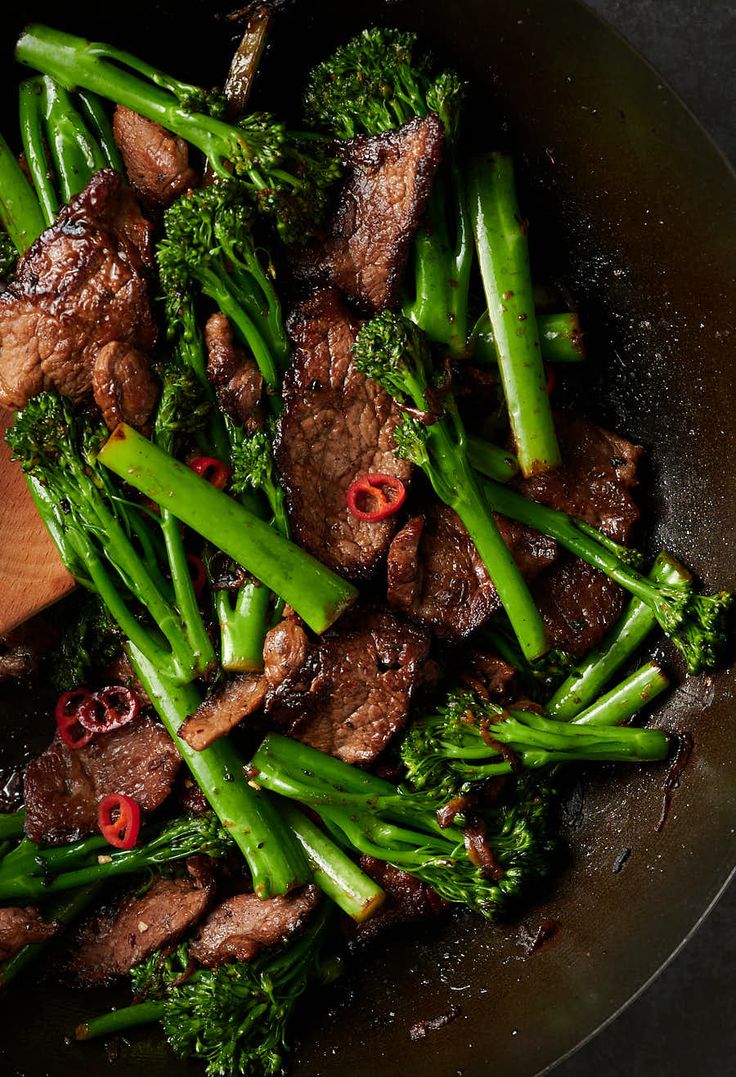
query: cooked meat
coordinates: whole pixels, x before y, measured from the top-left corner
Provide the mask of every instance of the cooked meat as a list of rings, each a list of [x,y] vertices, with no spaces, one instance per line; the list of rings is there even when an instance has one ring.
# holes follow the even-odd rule
[[[159,396],[159,386],[151,370],[149,358],[135,347],[116,341],[111,341],[100,349],[95,358],[92,376],[92,386],[95,400],[109,429],[113,431],[120,422],[127,423],[146,435],[150,433],[152,417]]]
[[[376,913],[362,924],[349,924],[349,934],[355,942],[361,944],[371,941],[387,929],[404,924],[425,921],[436,916],[446,908],[446,904],[429,885],[420,881],[410,874],[369,856],[361,856],[361,868],[386,892],[386,899]]]
[[[243,673],[234,677],[208,697],[184,723],[178,734],[195,750],[203,750],[219,738],[225,735],[241,721],[261,707],[265,698],[266,684],[264,676],[259,673]]]
[[[183,812],[198,815],[210,811],[208,802],[199,785],[193,780],[188,771],[181,769],[174,788],[174,794],[177,803]]]
[[[150,352],[156,341],[156,329],[151,315],[145,270],[151,263],[151,229],[138,210],[133,194],[114,170],[103,170],[95,174],[82,192],[61,209],[55,223],[41,235],[19,262],[17,275],[11,283],[0,287],[0,404],[20,409],[30,397],[45,389],[53,389],[78,400],[90,392],[95,359],[102,346],[114,340]]]
[[[192,941],[190,952],[196,962],[206,967],[213,967],[229,961],[249,961],[262,950],[284,942],[302,928],[319,902],[320,894],[316,886],[308,885],[299,891],[263,900],[254,893],[238,894],[229,898],[212,911]]]
[[[525,496],[582,519],[617,541],[626,542],[633,526],[640,517],[630,492],[638,483],[637,466],[643,451],[640,447],[583,419],[558,414],[555,418],[563,464],[558,468],[515,483]]]
[[[314,293],[292,316],[289,329],[296,348],[291,366],[284,379],[284,410],[276,443],[276,458],[285,490],[295,540],[331,568],[352,579],[366,578],[374,571],[396,528],[396,515],[375,523],[360,520],[349,513],[345,497],[352,482],[368,472],[390,474],[408,482],[412,466],[393,455],[393,432],[398,420],[398,411],[384,391],[353,368],[351,354],[359,326],[334,289],[322,289]]]
[[[598,644],[623,612],[626,596],[620,586],[582,560],[565,553],[560,559],[533,587],[533,596],[542,615],[551,645],[567,651],[578,658]]]
[[[16,954],[26,945],[41,943],[53,937],[57,931],[57,926],[53,923],[48,923],[41,919],[37,909],[30,907],[0,907],[0,962],[4,962]]]
[[[117,899],[106,909],[87,920],[78,932],[66,968],[71,979],[80,986],[103,985],[124,974],[156,950],[174,944],[204,916],[214,895],[215,881],[210,861],[206,856],[187,859],[187,876],[173,879],[159,876],[142,896],[138,897],[134,890],[122,899]]]
[[[412,518],[392,542],[388,557],[388,600],[390,605],[416,621],[431,628],[437,635],[450,638],[465,638],[501,607],[497,592],[462,522],[453,510],[440,503],[433,503],[425,515]],[[531,580],[556,557],[556,544],[538,533],[502,517],[496,517],[498,526],[524,577]]]
[[[199,178],[195,170],[190,166],[188,146],[184,140],[175,136],[153,121],[124,106],[118,105],[115,110],[113,121],[114,137],[122,155],[128,177],[144,201],[150,205],[167,206],[187,190],[198,185]]]
[[[413,120],[395,131],[374,137],[357,137],[341,146],[347,174],[324,243],[295,258],[295,274],[301,278],[333,284],[366,312],[374,312],[396,303],[412,237],[425,210],[442,153],[443,126],[434,114],[425,118]]]
[[[370,762],[382,752],[391,738],[406,722],[412,696],[423,680],[423,666],[429,650],[428,635],[401,622],[387,610],[362,608],[343,617],[338,627],[322,636],[309,653],[302,667],[289,674],[267,697],[266,707],[276,722],[288,726],[292,735],[301,741],[353,764]]]
[[[274,690],[290,675],[303,668],[307,659],[310,646],[308,637],[303,627],[294,618],[285,618],[266,634],[263,651],[264,673],[269,690]]]
[[[251,433],[260,428],[264,422],[262,403],[264,382],[256,363],[235,341],[232,328],[226,316],[221,313],[214,313],[208,320],[205,327],[205,339],[208,355],[208,372],[211,383],[215,386],[220,406],[234,421],[242,425]]]
[[[9,679],[21,679],[35,672],[42,657],[59,639],[59,629],[47,610],[24,622],[5,636],[0,638],[0,683]]]
[[[503,699],[510,701],[513,683],[516,671],[513,666],[491,652],[475,647],[471,647],[464,651],[458,664],[462,681],[469,687],[484,698]]]
[[[162,804],[171,791],[181,760],[178,751],[163,727],[146,718],[139,718],[124,726],[99,737],[84,748],[72,750],[56,738],[47,750],[27,764],[24,781],[26,834],[32,841],[57,845],[74,841],[96,829],[99,800],[111,792],[134,797],[144,812],[152,811]]]

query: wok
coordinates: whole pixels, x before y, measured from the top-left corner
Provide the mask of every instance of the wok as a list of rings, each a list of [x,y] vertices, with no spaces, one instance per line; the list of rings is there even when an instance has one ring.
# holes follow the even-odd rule
[[[592,360],[577,382],[578,407],[649,449],[642,497],[650,551],[665,544],[714,586],[735,587],[736,366],[732,360],[736,267],[736,181],[696,121],[643,60],[576,0],[390,0],[322,0],[283,7],[260,87],[261,99],[294,114],[304,69],[339,40],[372,21],[419,29],[433,47],[463,70],[473,83],[473,128],[479,144],[509,143],[517,154],[525,204],[530,219],[537,278],[561,282],[586,316]],[[566,820],[571,850],[568,865],[537,906],[503,929],[460,914],[420,931],[405,931],[353,963],[344,979],[323,994],[313,993],[302,1014],[295,1075],[410,1077],[414,1074],[527,1076],[543,1070],[589,1036],[632,998],[682,943],[717,896],[736,864],[736,738],[733,734],[735,679],[732,671],[690,681],[672,693],[654,720],[667,728],[694,730],[696,747],[664,829],[656,833],[666,769],[593,771],[569,798]],[[188,79],[221,79],[232,28],[212,18],[216,3],[131,1],[124,8],[88,2],[61,5],[30,0],[16,19],[41,18],[78,33],[114,39]],[[0,1009],[0,1070],[8,1077],[97,1073],[108,1065],[102,1045],[64,1046],[63,1038],[81,1018],[110,1001],[27,984],[12,990]],[[49,720],[29,717],[26,692],[6,693],[1,766],[22,760],[30,726],[40,746],[49,740]],[[116,1077],[201,1072],[177,1063],[154,1035],[133,1037],[120,1048]],[[456,1019],[422,1039],[409,1038],[416,1020],[453,1013]],[[3,91],[16,80],[9,59],[14,13],[4,16]],[[543,920],[561,925],[551,941],[535,950],[530,942]],[[3,94],[3,130],[13,129],[14,97]]]

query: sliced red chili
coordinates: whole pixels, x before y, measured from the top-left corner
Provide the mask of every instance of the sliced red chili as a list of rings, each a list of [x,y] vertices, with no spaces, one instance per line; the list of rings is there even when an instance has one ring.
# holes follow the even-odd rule
[[[124,726],[136,717],[140,710],[140,702],[137,696],[130,688],[120,685],[113,685],[100,690],[89,697],[79,708],[78,719],[82,726],[91,733],[105,733]]]
[[[137,801],[130,796],[119,794],[111,794],[104,797],[98,806],[98,825],[101,833],[110,844],[119,849],[132,849],[135,845],[140,831],[141,819],[141,810]]]
[[[369,473],[355,480],[348,488],[346,497],[349,511],[359,519],[373,522],[383,519],[397,512],[405,501],[406,489],[403,482],[395,476],[381,473]]]
[[[201,558],[196,555],[191,553],[187,553],[186,558],[190,571],[194,592],[197,599],[200,599],[207,582],[207,576],[205,568]]]
[[[82,724],[80,714],[81,710],[92,698],[92,694],[85,688],[81,687],[76,689],[62,693],[57,700],[54,714],[59,735],[64,744],[71,749],[75,750],[86,746],[92,738],[93,733]]]
[[[231,469],[222,461],[214,457],[201,456],[191,459],[188,466],[197,474],[218,489],[223,490],[228,484],[231,474]]]

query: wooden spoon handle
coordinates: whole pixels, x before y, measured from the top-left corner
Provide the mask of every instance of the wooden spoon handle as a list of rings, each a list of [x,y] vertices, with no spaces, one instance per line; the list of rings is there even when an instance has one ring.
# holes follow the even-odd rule
[[[71,592],[75,586],[75,581],[62,564],[57,551],[36,509],[19,466],[13,461],[4,437],[6,429],[12,422],[12,414],[0,408],[0,637],[4,635],[32,616]]]

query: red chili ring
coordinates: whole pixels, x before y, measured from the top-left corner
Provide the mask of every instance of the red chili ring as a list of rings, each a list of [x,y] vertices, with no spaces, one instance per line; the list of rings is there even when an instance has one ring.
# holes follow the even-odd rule
[[[231,474],[231,470],[227,465],[217,458],[213,457],[202,456],[196,457],[189,461],[188,466],[197,474],[217,489],[223,490],[228,484]]]
[[[207,574],[202,559],[193,553],[186,553],[186,559],[190,569],[190,573],[195,596],[199,600],[207,583]]]
[[[78,717],[80,724],[92,734],[109,732],[127,724],[137,716],[140,710],[140,702],[137,696],[130,688],[120,685],[111,685],[91,695],[79,708]]]
[[[395,476],[381,473],[369,473],[357,479],[348,487],[346,498],[349,511],[359,519],[372,522],[381,520],[394,514],[400,509],[406,499],[406,489],[404,483]],[[361,509],[358,503],[358,497],[371,498],[378,502],[378,508],[371,510]],[[390,499],[384,489],[393,492],[394,496]]]
[[[141,819],[141,811],[140,806],[136,800],[130,796],[119,794],[110,794],[103,798],[98,807],[98,826],[104,838],[113,846],[119,849],[132,849],[135,845],[140,831]]]
[[[92,698],[92,694],[88,689],[82,687],[62,693],[59,697],[55,706],[54,716],[60,738],[65,745],[71,749],[76,750],[85,747],[92,739],[94,733],[85,727],[81,720],[80,712]]]

